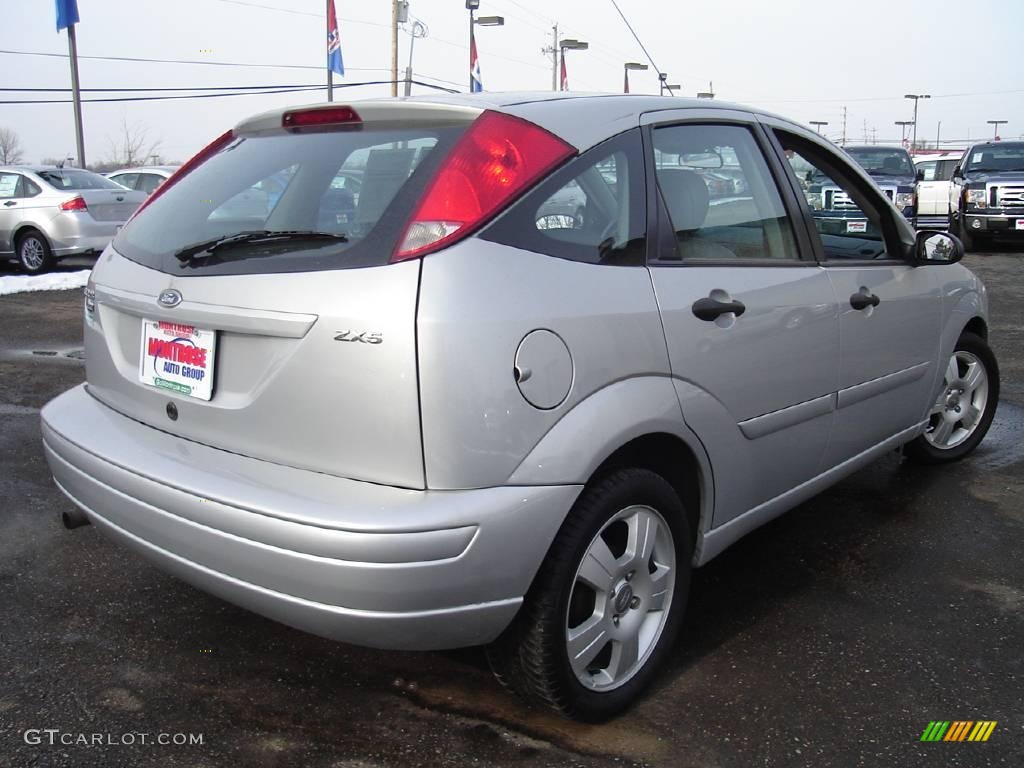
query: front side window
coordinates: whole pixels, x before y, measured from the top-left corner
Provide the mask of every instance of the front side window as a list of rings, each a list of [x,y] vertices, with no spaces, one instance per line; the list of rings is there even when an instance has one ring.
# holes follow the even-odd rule
[[[482,238],[552,256],[590,263],[612,265],[642,265],[645,254],[645,213],[642,151],[638,132],[633,131],[610,140],[587,152],[551,177],[513,207],[482,234]]]
[[[654,151],[657,183],[675,238],[675,254],[659,253],[659,259],[700,260],[773,259],[798,259],[798,254],[791,226],[780,195],[761,151],[749,128],[728,125],[677,125],[654,129]]]
[[[811,142],[783,131],[775,131],[792,169],[803,187],[805,198],[821,241],[825,260],[871,260],[888,258],[881,225],[881,214],[859,188],[852,181],[852,169],[844,168],[841,158]]]
[[[946,181],[951,180],[959,161],[955,160],[944,160],[938,162],[935,178],[938,181]]]
[[[937,165],[938,165],[937,161],[920,162],[917,166],[918,170],[922,173],[922,181],[935,181],[936,180]]]
[[[135,186],[136,189],[144,192],[150,194],[165,180],[157,174],[147,173],[140,174]]]

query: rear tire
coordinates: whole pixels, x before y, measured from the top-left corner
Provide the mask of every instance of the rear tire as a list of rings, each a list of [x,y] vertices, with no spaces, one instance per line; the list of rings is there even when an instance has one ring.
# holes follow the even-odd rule
[[[16,246],[18,261],[23,271],[29,274],[38,274],[48,271],[53,265],[52,251],[45,237],[39,232],[35,230],[29,230],[19,235]]]
[[[685,508],[671,485],[655,472],[631,467],[615,471],[585,489],[559,531],[515,621],[486,651],[493,671],[503,685],[531,703],[543,705],[575,719],[593,722],[605,721],[627,708],[655,678],[678,637],[687,599],[694,543]]]
[[[960,460],[975,450],[987,433],[997,408],[1000,386],[997,360],[984,339],[970,332],[964,332],[958,341],[951,358],[947,361],[942,389],[932,407],[926,432],[906,445],[904,452],[909,459],[922,464],[939,464]]]

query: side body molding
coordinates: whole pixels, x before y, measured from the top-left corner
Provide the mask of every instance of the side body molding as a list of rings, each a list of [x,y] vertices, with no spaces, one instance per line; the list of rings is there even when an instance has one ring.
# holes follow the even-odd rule
[[[599,390],[575,406],[548,431],[507,480],[508,485],[549,485],[585,483],[606,458],[631,440],[650,434],[661,433],[672,435],[683,441],[696,457],[700,471],[701,508],[699,514],[697,552],[699,556],[702,534],[710,528],[714,503],[714,485],[710,464],[702,443],[683,421],[679,401],[671,378],[664,376],[645,376],[621,380]]]

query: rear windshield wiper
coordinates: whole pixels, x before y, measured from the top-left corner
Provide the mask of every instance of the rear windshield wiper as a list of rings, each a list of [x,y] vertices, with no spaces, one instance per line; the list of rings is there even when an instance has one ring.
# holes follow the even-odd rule
[[[281,231],[259,230],[257,231],[247,231],[221,237],[186,246],[174,254],[177,259],[183,263],[188,263],[200,254],[213,254],[217,249],[238,244],[283,241],[306,240],[328,240],[341,243],[348,242],[347,235],[313,231]]]

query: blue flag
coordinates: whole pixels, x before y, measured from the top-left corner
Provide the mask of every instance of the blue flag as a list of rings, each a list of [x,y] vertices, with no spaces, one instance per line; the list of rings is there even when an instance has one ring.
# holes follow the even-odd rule
[[[58,33],[59,31],[79,22],[79,14],[77,6],[77,0],[55,0],[56,6],[56,25]]]
[[[328,63],[329,69],[344,77],[344,66],[342,57],[339,31],[335,11],[334,0],[329,0],[328,7],[328,47]]]

